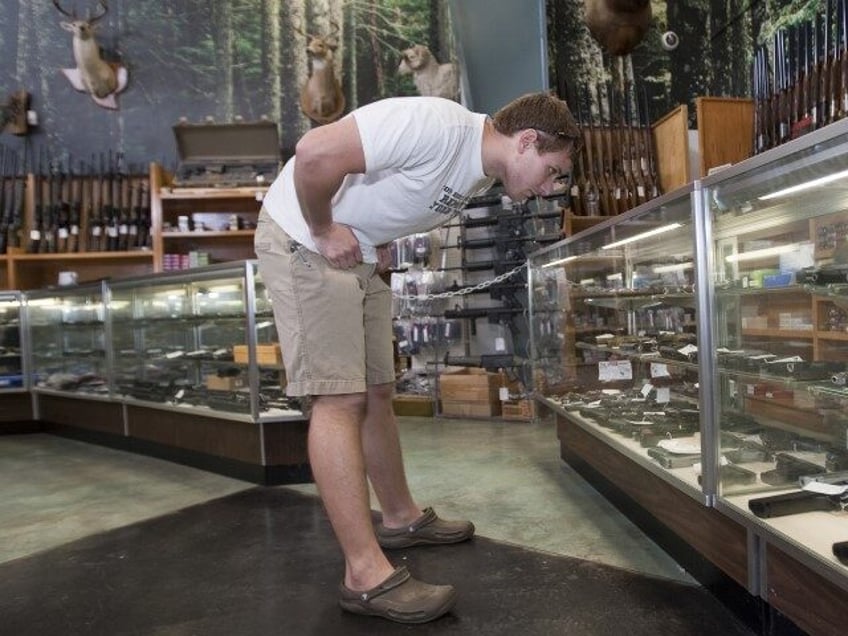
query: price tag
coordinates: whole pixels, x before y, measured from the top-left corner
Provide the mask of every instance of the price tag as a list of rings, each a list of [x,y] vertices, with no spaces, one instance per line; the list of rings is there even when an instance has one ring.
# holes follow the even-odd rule
[[[40,240],[40,231],[38,230],[31,230],[30,233],[30,239],[34,241]]]
[[[628,360],[617,360],[615,361],[602,361],[598,363],[599,377],[599,381],[611,381],[632,380],[632,363]]]
[[[509,391],[507,387],[500,387],[499,390],[499,397],[500,401],[505,401],[509,400]]]
[[[495,350],[498,352],[503,352],[506,350],[506,346],[505,339],[501,337],[495,337]]]
[[[57,233],[59,239],[67,239],[69,235],[68,229],[66,228],[59,228]]]
[[[650,382],[646,382],[643,386],[641,390],[641,394],[643,397],[647,397],[648,395],[654,387],[653,386]]]
[[[670,387],[659,387],[656,391],[655,399],[657,403],[666,403],[670,402]]]
[[[101,236],[102,232],[102,228],[98,225],[94,225],[92,228],[92,235],[96,237],[97,237]]]
[[[79,226],[75,225],[72,225],[70,229],[70,234],[76,237],[79,233]]]
[[[662,363],[653,363],[653,361],[650,365],[650,377],[654,378],[663,377],[668,377],[670,376],[667,365]]]

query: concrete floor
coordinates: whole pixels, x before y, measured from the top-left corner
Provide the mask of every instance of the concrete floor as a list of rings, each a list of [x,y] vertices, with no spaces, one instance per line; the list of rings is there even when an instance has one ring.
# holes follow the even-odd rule
[[[471,518],[481,536],[555,554],[583,559],[657,577],[694,584],[689,575],[573,471],[559,459],[555,429],[549,424],[400,417],[401,434],[410,486],[421,505],[432,505],[444,518]],[[0,483],[4,483],[0,506],[0,563],[25,556],[104,531],[128,525],[251,488],[253,484],[151,458],[48,435],[0,436]],[[314,484],[279,487],[314,495]]]

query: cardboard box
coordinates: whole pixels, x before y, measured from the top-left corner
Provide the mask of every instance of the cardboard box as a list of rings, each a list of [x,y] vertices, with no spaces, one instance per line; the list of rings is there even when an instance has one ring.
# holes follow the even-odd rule
[[[227,391],[231,391],[245,387],[245,376],[242,374],[235,376],[230,376],[222,377],[215,374],[210,374],[206,376],[206,387],[211,390]]]
[[[442,403],[442,414],[445,415],[463,417],[492,417],[501,415],[501,403],[497,400],[486,402],[460,401],[445,400],[443,398]]]
[[[410,395],[396,395],[393,399],[393,406],[395,415],[412,416],[418,416],[433,417],[433,402],[431,397],[426,395]]]
[[[509,420],[524,421],[531,421],[535,416],[535,402],[527,399],[516,400],[501,402],[502,418]]]
[[[271,343],[269,344],[259,344],[256,346],[257,364],[264,366],[282,365],[282,357],[280,347],[278,343]],[[234,345],[233,350],[234,362],[240,364],[248,364],[248,349],[247,345]]]
[[[454,372],[447,372],[439,375],[440,396],[443,401],[454,402],[474,402],[488,404],[492,402],[499,402],[498,391],[501,381],[498,374],[488,372],[483,369],[473,368],[467,368]]]

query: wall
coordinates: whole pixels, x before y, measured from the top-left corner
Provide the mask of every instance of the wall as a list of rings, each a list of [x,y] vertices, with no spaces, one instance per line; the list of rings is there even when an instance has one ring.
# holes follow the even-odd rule
[[[497,3],[486,0],[451,0],[452,20],[458,43],[458,57],[463,71],[462,76],[465,81],[464,102],[474,111],[492,113],[514,98],[525,93],[548,90],[546,17],[544,0],[501,0]]]
[[[400,51],[414,43],[426,43],[445,60],[454,54],[445,21],[447,0],[377,0],[356,3],[340,0],[110,0],[108,13],[98,23],[97,38],[108,59],[121,62],[129,69],[129,86],[118,98],[120,109],[114,112],[97,106],[87,95],[76,92],[59,69],[74,66],[70,34],[59,25],[68,18],[60,14],[49,0],[4,0],[0,5],[0,102],[15,90],[24,89],[32,93],[32,106],[40,115],[40,126],[24,139],[3,133],[0,143],[26,154],[30,170],[50,160],[77,169],[78,161],[97,165],[101,156],[122,155],[124,164],[144,166],[153,159],[172,167],[176,154],[171,128],[182,116],[195,123],[209,116],[222,123],[238,116],[251,121],[264,115],[279,123],[284,156],[312,124],[299,110],[299,94],[308,72],[305,34],[324,35],[338,26],[337,72],[342,78],[348,109],[384,96],[416,93],[410,77],[397,75]],[[61,5],[83,17],[100,8],[96,0],[62,0]]]

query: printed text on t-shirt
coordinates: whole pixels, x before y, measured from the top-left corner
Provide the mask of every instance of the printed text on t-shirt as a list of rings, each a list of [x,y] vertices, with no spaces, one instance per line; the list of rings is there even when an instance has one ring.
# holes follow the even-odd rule
[[[452,215],[457,214],[462,211],[468,202],[470,197],[456,192],[448,186],[443,186],[441,198],[431,204],[430,209],[437,214]]]

